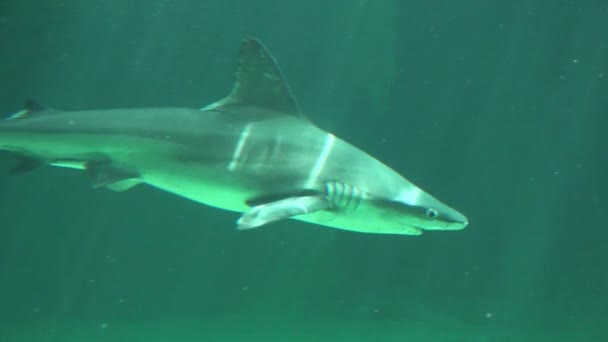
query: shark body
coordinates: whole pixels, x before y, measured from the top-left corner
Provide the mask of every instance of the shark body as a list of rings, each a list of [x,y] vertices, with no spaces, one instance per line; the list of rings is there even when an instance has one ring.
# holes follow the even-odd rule
[[[176,108],[158,108],[62,111],[47,108],[28,100],[25,109],[0,122],[0,149],[20,155],[20,161],[12,172],[27,171],[41,164],[83,169],[89,174],[94,186],[122,191],[143,183],[210,206],[243,213],[236,223],[239,229],[256,228],[275,221],[292,218],[320,225],[353,231],[371,233],[418,235],[424,230],[456,230],[464,228],[468,223],[465,216],[434,198],[370,155],[312,124],[301,112],[272,55],[260,42],[254,39],[247,39],[242,42],[234,87],[227,97],[202,109]]]

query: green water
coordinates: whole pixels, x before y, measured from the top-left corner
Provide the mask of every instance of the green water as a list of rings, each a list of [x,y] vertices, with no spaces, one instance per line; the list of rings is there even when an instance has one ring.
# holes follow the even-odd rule
[[[230,88],[240,40],[248,35],[260,38],[273,51],[305,112],[315,123],[373,154],[425,189],[466,214],[471,224],[462,232],[430,232],[418,237],[358,234],[289,221],[245,233],[234,230],[235,213],[220,211],[144,186],[123,193],[91,188],[85,172],[47,167],[17,177],[0,172],[0,341],[579,341],[608,341],[608,226],[606,222],[608,94],[608,2],[601,0],[326,1],[166,0],[136,1],[0,1],[0,113],[21,110],[23,98],[32,97],[60,109],[165,106],[200,107],[224,96]],[[0,170],[9,170],[14,160],[2,153]]]

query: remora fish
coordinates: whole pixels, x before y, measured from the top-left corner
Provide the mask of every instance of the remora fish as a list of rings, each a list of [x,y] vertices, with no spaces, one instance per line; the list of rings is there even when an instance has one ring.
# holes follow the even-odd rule
[[[63,111],[47,108],[32,101],[26,101],[26,108],[0,121],[0,149],[20,155],[20,162],[13,168],[14,173],[28,171],[38,165],[45,164],[86,170],[94,186],[123,191],[142,183],[218,208],[244,213],[237,221],[238,229],[250,229],[283,219],[292,218],[324,226],[367,233],[418,235],[424,230],[460,230],[468,224],[466,217],[428,194],[373,157],[312,124],[301,112],[272,55],[260,42],[254,39],[247,39],[242,42],[234,87],[226,98],[200,109],[178,108],[159,108]]]

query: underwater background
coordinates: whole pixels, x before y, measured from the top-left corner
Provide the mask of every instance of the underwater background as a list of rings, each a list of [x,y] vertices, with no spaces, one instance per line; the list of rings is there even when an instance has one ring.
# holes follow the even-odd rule
[[[21,176],[7,174],[15,161],[9,154],[0,154],[0,341],[608,341],[607,129],[608,125],[608,4],[605,0],[319,1],[173,0],[127,1],[107,0],[25,1],[0,1],[0,112],[8,114],[22,109],[24,98],[33,98],[60,110],[176,106],[199,108],[228,94],[241,39],[252,36],[261,39],[275,55],[303,110],[316,124],[374,155],[418,185],[467,215],[471,224],[461,232],[427,232],[420,237],[353,233],[289,220],[259,229],[239,233],[234,226],[239,214],[211,208],[143,185],[123,193],[91,188],[85,172],[46,166]]]

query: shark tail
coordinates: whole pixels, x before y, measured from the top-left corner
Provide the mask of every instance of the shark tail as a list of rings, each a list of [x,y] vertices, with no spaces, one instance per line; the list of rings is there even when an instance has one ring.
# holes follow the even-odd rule
[[[43,114],[53,110],[32,99],[26,99],[24,102],[24,109],[23,109],[4,118],[3,120],[17,120],[26,119],[31,116]],[[29,172],[44,164],[45,162],[38,158],[21,154],[17,152],[12,152],[17,159],[17,163],[9,171],[10,174],[20,174]]]

